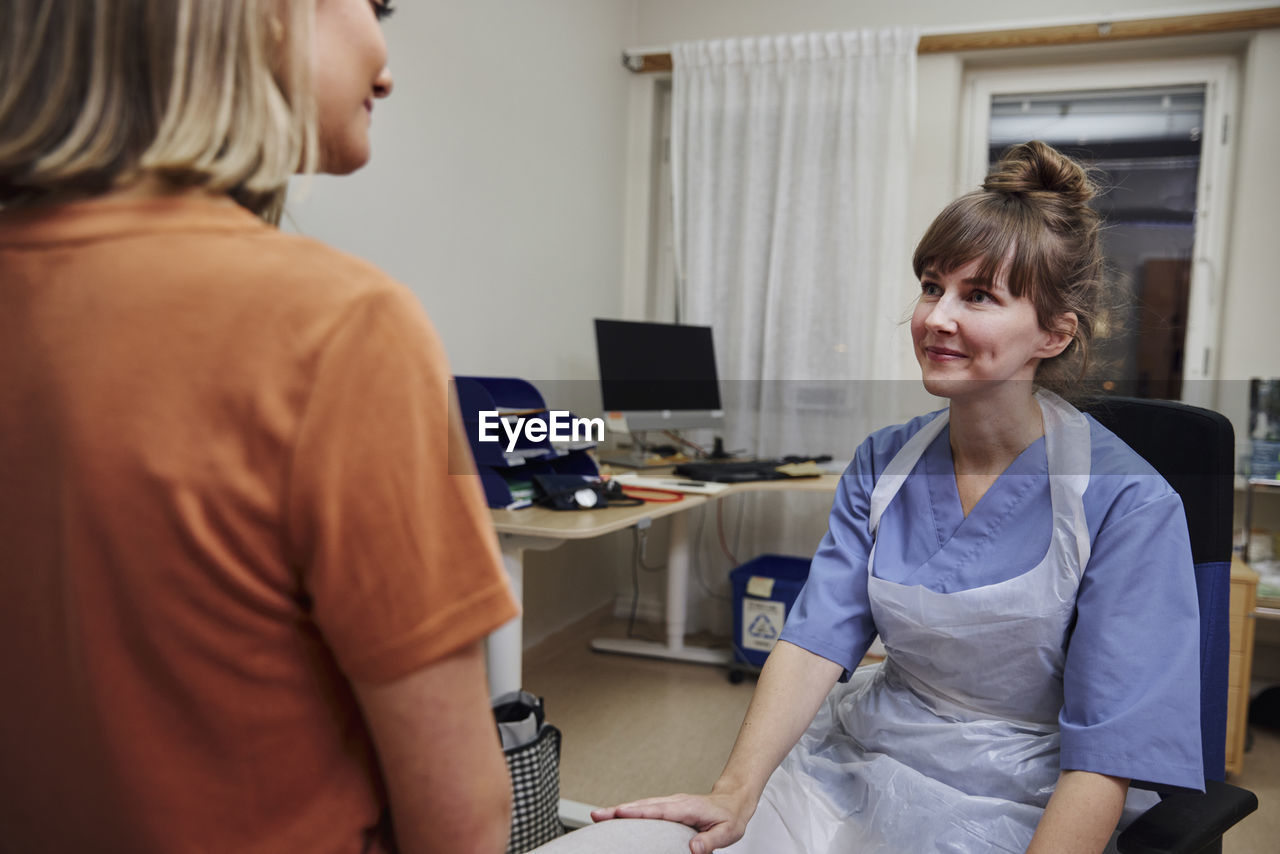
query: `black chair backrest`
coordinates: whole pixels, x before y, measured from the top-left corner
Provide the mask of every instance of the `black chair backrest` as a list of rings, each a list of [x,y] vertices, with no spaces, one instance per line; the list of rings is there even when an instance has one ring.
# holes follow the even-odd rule
[[[1197,578],[1201,623],[1201,722],[1206,779],[1224,779],[1227,677],[1229,646],[1229,607],[1234,475],[1234,433],[1229,420],[1219,413],[1179,402],[1116,397],[1088,401],[1081,407],[1128,444],[1167,480],[1180,495],[1186,514]]]

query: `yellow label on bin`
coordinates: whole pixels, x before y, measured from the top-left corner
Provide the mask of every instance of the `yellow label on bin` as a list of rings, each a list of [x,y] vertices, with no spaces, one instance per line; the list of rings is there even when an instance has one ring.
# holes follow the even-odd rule
[[[747,595],[762,598],[771,598],[775,579],[770,577],[752,576],[748,581],[746,588]]]

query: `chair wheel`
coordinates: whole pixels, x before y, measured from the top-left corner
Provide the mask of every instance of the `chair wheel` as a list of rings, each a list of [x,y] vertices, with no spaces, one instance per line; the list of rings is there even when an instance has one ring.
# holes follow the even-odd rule
[[[740,670],[735,668],[729,670],[728,679],[731,684],[740,684],[744,679],[744,673]]]

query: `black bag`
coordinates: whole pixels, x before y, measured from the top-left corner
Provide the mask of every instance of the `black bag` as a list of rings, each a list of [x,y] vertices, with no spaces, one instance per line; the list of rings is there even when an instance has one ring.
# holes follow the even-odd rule
[[[512,824],[507,854],[522,854],[563,835],[564,828],[559,819],[559,776],[558,769],[561,740],[561,731],[546,722],[542,699],[527,692],[519,691],[500,696],[492,703],[512,784],[513,799]]]

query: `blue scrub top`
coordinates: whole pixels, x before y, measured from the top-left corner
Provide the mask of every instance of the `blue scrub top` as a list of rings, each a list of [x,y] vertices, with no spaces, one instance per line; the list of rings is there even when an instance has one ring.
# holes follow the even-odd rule
[[[1090,479],[1083,500],[1092,551],[1077,593],[1077,618],[1069,640],[1063,676],[1065,701],[1061,714],[1061,767],[1129,778],[1139,787],[1203,789],[1199,703],[1199,616],[1193,564],[1184,513],[1178,495],[1150,465],[1094,419],[1089,418],[1092,452]],[[1049,549],[1052,512],[1044,438],[1025,449],[965,517],[959,499],[949,445],[949,428],[944,428],[920,459],[881,519],[876,542],[876,574],[883,579],[948,593],[1006,581],[1036,567]],[[848,673],[857,666],[876,634],[865,578],[872,539],[868,526],[870,497],[877,478],[905,442],[938,412],[872,434],[858,449],[837,490],[827,533],[813,559],[809,578],[788,617],[781,638],[843,666]]]

